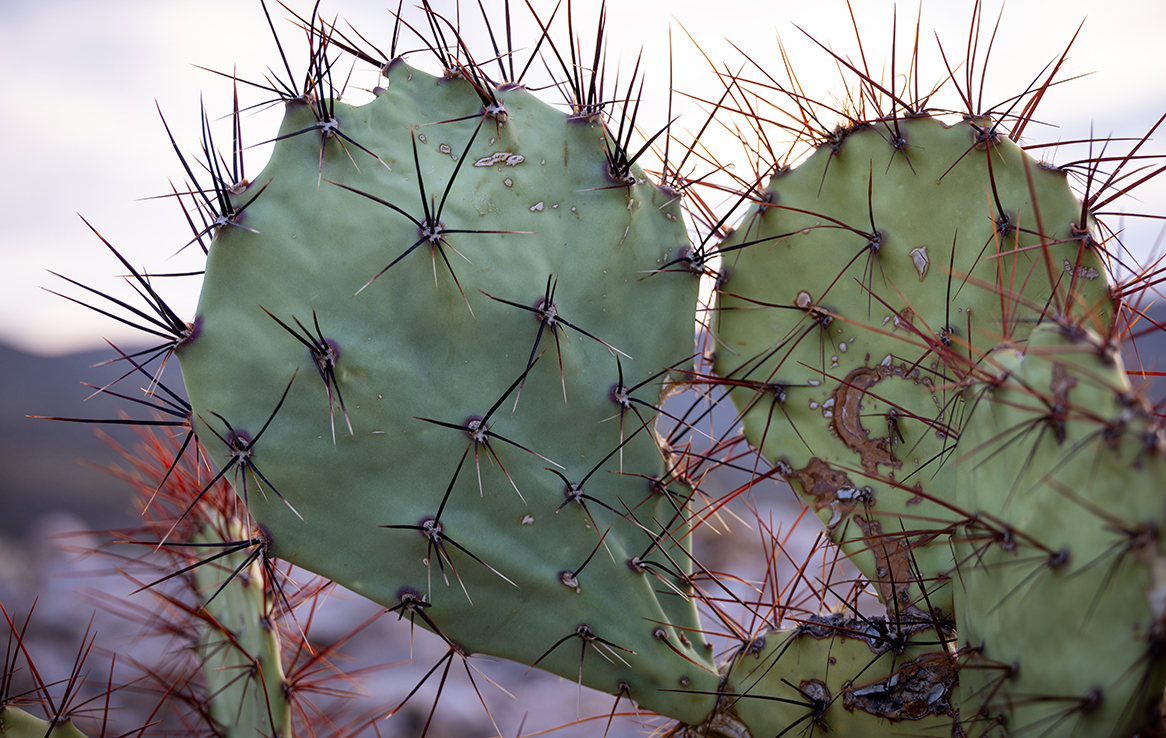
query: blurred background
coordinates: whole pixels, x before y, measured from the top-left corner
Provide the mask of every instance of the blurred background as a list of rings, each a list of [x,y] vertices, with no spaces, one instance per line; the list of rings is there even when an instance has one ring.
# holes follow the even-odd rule
[[[143,345],[141,334],[49,291],[96,304],[102,301],[49,271],[121,298],[134,297],[120,276],[126,272],[81,216],[134,265],[154,273],[197,271],[203,259],[198,245],[183,249],[191,232],[171,192],[187,180],[162,123],[161,112],[188,160],[199,156],[200,105],[205,104],[221,148],[228,148],[232,81],[207,69],[252,80],[285,73],[259,0],[102,0],[0,0],[0,68],[6,70],[7,114],[0,117],[5,177],[0,178],[0,574],[0,601],[26,603],[36,594],[69,598],[74,579],[53,585],[52,574],[85,572],[87,567],[62,553],[53,534],[134,525],[124,484],[93,468],[115,462],[117,453],[87,425],[28,419],[27,415],[110,418],[128,403],[94,393],[81,382],[100,386],[124,373],[121,366],[95,366],[112,357],[105,338],[128,350]],[[819,42],[858,62],[857,24],[866,63],[875,76],[889,76],[889,52],[894,41],[901,77],[918,18],[922,81],[936,84],[946,74],[937,36],[951,65],[962,62],[975,5],[963,0],[926,6],[877,0],[788,3],[746,0],[717,4],[694,0],[642,0],[607,7],[608,68],[629,76],[639,53],[645,85],[638,123],[649,136],[674,117],[674,136],[690,141],[723,89],[713,69],[759,79],[758,66],[784,77],[779,37],[808,96],[823,100],[843,93],[838,66]],[[1078,33],[1060,77],[1066,82],[1049,90],[1026,142],[1064,142],[1111,136],[1140,138],[1166,110],[1166,4],[1153,1],[1028,0],[1007,6],[996,29],[998,3],[983,7],[980,57],[995,34],[982,85],[984,106],[1010,98],[1038,79]],[[326,0],[319,9],[387,50],[397,4],[379,0]],[[1112,216],[1109,222],[1122,231],[1126,267],[1148,264],[1163,252],[1162,221]],[[246,171],[252,179],[262,167],[280,117],[279,106],[260,106],[243,114]],[[306,42],[288,10],[273,2],[268,7],[295,73],[302,76]],[[1158,177],[1119,205],[1123,212],[1166,213],[1166,178]],[[181,317],[194,315],[198,278],[166,278],[157,286]],[[745,168],[749,159],[732,132],[713,126],[704,139],[727,162]],[[459,15],[468,46],[490,56],[477,2],[464,2]],[[598,0],[575,0],[574,24],[586,50],[593,42]],[[379,80],[367,69],[349,76],[344,97],[358,103]],[[538,31],[516,4],[515,47],[530,47]],[[1057,164],[1085,157],[1089,147],[1069,145],[1040,152]],[[1150,368],[1162,369],[1163,346],[1147,341],[1140,359]],[[484,6],[501,34],[503,1],[485,0]],[[454,22],[460,11],[452,0],[439,0],[432,8]],[[258,104],[270,96],[241,86],[242,105]],[[431,52],[411,53],[410,62],[436,69]],[[405,31],[398,49],[418,49],[417,35]],[[163,382],[180,389],[177,366],[170,366]],[[550,18],[553,2],[533,2],[541,18]],[[421,24],[422,15],[406,2],[403,16]],[[311,3],[291,1],[290,10],[307,16]],[[960,108],[951,89],[936,104]],[[1161,155],[1166,149],[1155,140],[1144,152]],[[545,79],[546,69],[536,62],[531,79]],[[1114,152],[1128,151],[1130,142],[1115,142]],[[544,98],[558,103],[559,93],[546,89]],[[563,10],[554,25],[565,35]],[[133,433],[112,434],[126,444]],[[349,73],[338,67],[336,85]]]

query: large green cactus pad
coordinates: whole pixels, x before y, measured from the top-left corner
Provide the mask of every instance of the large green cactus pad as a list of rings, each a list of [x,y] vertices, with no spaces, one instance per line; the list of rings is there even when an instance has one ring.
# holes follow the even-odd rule
[[[1130,390],[1120,358],[1093,333],[1046,323],[1034,330],[1026,347],[1003,347],[989,356],[985,365],[1000,373],[1000,384],[983,392],[962,437],[958,504],[974,517],[955,540],[960,563],[956,586],[960,643],[967,655],[960,673],[961,704],[967,724],[977,726],[974,735],[1127,736],[1139,730],[1158,709],[1166,676],[1162,656],[1166,635],[1166,547],[1160,537],[1166,526],[1163,492],[1166,487],[1166,445],[1160,421]]]
[[[710,711],[717,680],[689,592],[687,486],[672,478],[656,441],[653,419],[670,371],[691,360],[697,284],[691,274],[651,273],[674,258],[687,241],[677,202],[635,168],[636,184],[613,180],[605,153],[605,129],[597,119],[571,119],[518,88],[496,92],[506,114],[487,115],[471,83],[459,77],[436,78],[397,61],[372,103],[359,107],[335,104],[335,119],[348,140],[322,139],[310,106],[293,100],[269,165],[237,199],[256,197],[235,226],[222,229],[211,248],[194,337],[178,352],[201,436],[271,536],[271,554],[322,574],[440,633],[459,653],[488,653],[539,666],[692,722]],[[315,356],[293,331],[320,349]],[[553,313],[543,301],[552,289]]]
[[[964,409],[952,387],[1001,336],[1027,332],[1027,322],[1047,306],[1097,313],[1108,311],[1104,270],[1078,227],[1083,210],[1062,173],[1042,168],[1015,144],[976,119],[948,125],[932,117],[873,123],[818,148],[808,160],[770,180],[768,196],[722,246],[725,273],[714,329],[717,345],[716,372],[730,384],[750,442],[783,471],[885,600],[898,599],[898,606],[953,612],[948,576],[954,564],[945,540],[960,516],[949,509],[955,479],[951,457]]]

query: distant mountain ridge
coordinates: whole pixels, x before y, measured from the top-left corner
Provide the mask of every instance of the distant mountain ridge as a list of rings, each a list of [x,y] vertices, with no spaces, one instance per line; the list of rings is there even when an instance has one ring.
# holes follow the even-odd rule
[[[0,343],[0,472],[0,535],[19,540],[37,517],[55,510],[67,510],[97,529],[136,525],[136,519],[129,507],[130,496],[123,483],[90,467],[118,462],[122,458],[96,433],[97,429],[131,447],[138,437],[132,428],[32,419],[28,415],[110,419],[127,412],[140,419],[154,416],[149,409],[103,393],[92,396],[95,390],[79,383],[84,382],[100,387],[133,369],[126,361],[98,365],[119,357],[113,350],[93,351],[49,358],[31,355]],[[112,390],[124,395],[140,397],[149,380],[135,371],[136,377],[127,377]],[[163,383],[183,395],[181,377],[176,361],[170,362],[162,376]]]

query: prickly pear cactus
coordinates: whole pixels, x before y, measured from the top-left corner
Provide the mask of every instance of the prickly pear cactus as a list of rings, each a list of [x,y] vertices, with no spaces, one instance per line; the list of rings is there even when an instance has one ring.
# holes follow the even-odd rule
[[[717,342],[716,371],[729,385],[751,444],[782,471],[890,607],[915,607],[950,618],[953,608],[949,576],[955,564],[946,539],[961,516],[950,509],[957,474],[951,457],[966,408],[960,393],[952,391],[977,358],[1003,336],[1023,336],[1034,317],[1072,296],[1074,309],[1104,320],[1111,316],[1103,268],[1084,235],[1081,203],[1070,190],[1064,174],[1043,168],[982,118],[951,125],[923,116],[868,124],[838,134],[803,163],[771,178],[766,198],[720,248],[724,261],[719,310],[712,324]]]
[[[305,93],[272,87],[286,107],[270,163],[254,180],[226,182],[204,141],[217,196],[205,233],[214,232],[197,313],[188,325],[167,309],[146,278],[122,259],[158,319],[109,297],[167,336],[154,358],[173,352],[180,361],[191,407],[171,410],[220,469],[197,496],[228,479],[258,527],[214,518],[223,537],[243,540],[236,577],[207,608],[218,638],[241,612],[266,615],[267,602],[246,584],[274,556],[340,583],[443,639],[446,665],[482,652],[539,667],[677,719],[670,736],[744,738],[825,732],[841,736],[1123,735],[1147,724],[1163,686],[1162,424],[1129,391],[1113,351],[1079,325],[1121,326],[1090,213],[1059,171],[1043,167],[1001,131],[999,119],[970,113],[957,123],[930,116],[929,95],[829,133],[805,162],[745,188],[756,206],[721,245],[705,366],[692,361],[700,278],[711,254],[689,246],[677,192],[651,184],[610,125],[602,89],[585,94],[576,40],[570,55],[570,113],[558,112],[515,83],[492,83],[461,42],[450,57],[441,18],[424,4],[442,77],[362,52],[335,28],[303,19],[314,55]],[[804,559],[790,583],[776,581],[783,540],[756,514],[768,548],[761,583],[694,561],[695,530],[774,475],[788,480],[862,575],[845,598],[831,590],[825,567],[815,587]],[[216,728],[280,735],[289,725],[276,645],[248,618],[242,659],[200,643],[212,673],[271,668],[261,684],[210,679]],[[736,432],[710,431],[711,453],[679,446],[711,412],[697,401],[676,423],[675,449],[655,429],[665,397],[682,384],[731,396],[750,449]],[[372,102],[356,108],[329,97],[330,43],[383,72]],[[694,486],[710,466],[754,471],[748,482],[716,500]],[[797,142],[816,135],[817,117],[799,92]],[[887,611],[871,617],[857,593],[868,584]],[[718,664],[704,634],[716,632],[734,646]],[[860,72],[872,107],[888,91]],[[791,597],[799,582],[815,591],[810,606]],[[1082,645],[1088,656],[1068,669],[1065,653]],[[843,604],[824,615],[827,590]],[[698,603],[719,622],[702,626]],[[220,578],[196,573],[203,590]]]
[[[932,622],[920,620],[892,624],[881,618],[859,618],[836,615],[810,617],[806,623],[792,630],[766,632],[742,649],[726,668],[725,693],[729,696],[716,719],[719,735],[778,735],[793,728],[842,736],[902,736],[948,734],[958,711],[953,693],[958,680],[955,664],[939,646],[952,637],[950,632],[937,633]]]
[[[1166,442],[1160,418],[1131,389],[1116,345],[1077,325],[1048,323],[1036,327],[1026,345],[1000,347],[986,358],[985,369],[998,375],[976,397],[977,408],[963,431],[957,504],[972,515],[955,539],[960,563],[956,587],[962,663],[959,688],[965,722],[981,736],[1033,733],[1050,736],[1131,735],[1157,710],[1166,676],[1161,656],[1166,632],[1166,547],[1160,537],[1166,523],[1161,494],[1166,487]]]
[[[459,655],[484,652],[539,666],[692,722],[709,713],[718,680],[690,598],[689,487],[671,477],[667,451],[658,448],[653,423],[671,373],[691,360],[697,283],[690,273],[651,274],[676,256],[687,240],[675,197],[606,155],[616,144],[597,117],[563,115],[520,88],[495,91],[488,111],[473,81],[459,76],[434,77],[395,60],[373,102],[358,108],[334,103],[330,127],[319,124],[311,104],[292,100],[271,162],[236,198],[250,205],[212,244],[193,333],[177,351],[200,436],[270,537],[270,554],[328,577],[439,633]]]
[[[71,721],[65,721],[52,723],[34,716],[15,706],[7,705],[0,708],[0,734],[8,738],[85,738],[85,734],[75,727]]]
[[[200,603],[208,618],[198,626],[201,630],[195,650],[201,663],[206,693],[214,696],[208,703],[207,718],[220,736],[284,735],[288,732],[289,706],[281,658],[279,635],[271,623],[273,605],[262,562],[247,550],[239,550],[221,559],[218,567],[205,565],[197,567],[193,573],[197,590],[205,599]],[[229,541],[244,540],[245,530],[238,519],[206,520],[202,532],[193,539],[194,546],[222,547],[224,538]]]

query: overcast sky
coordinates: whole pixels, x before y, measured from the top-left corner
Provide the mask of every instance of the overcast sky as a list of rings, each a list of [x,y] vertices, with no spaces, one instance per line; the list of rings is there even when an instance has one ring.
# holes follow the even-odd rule
[[[198,65],[255,79],[280,62],[258,0],[166,0],[0,0],[0,57],[5,74],[6,114],[0,117],[5,175],[0,183],[0,341],[49,355],[100,346],[102,335],[124,342],[130,333],[101,316],[46,292],[43,287],[83,298],[84,292],[47,272],[51,270],[122,297],[131,294],[115,277],[125,271],[78,217],[80,213],[134,263],[155,272],[199,269],[201,255],[195,247],[172,259],[190,233],[173,199],[147,200],[185,179],[154,107],[157,101],[184,151],[197,151],[200,94],[214,116],[230,112],[230,82],[194,67]],[[1088,3],[1076,0],[1018,0],[1006,6],[988,68],[986,101],[1019,93],[1063,49],[1083,19],[1085,24],[1063,76],[1090,75],[1051,90],[1038,117],[1059,127],[1030,128],[1025,136],[1033,141],[1067,140],[1095,135],[1141,136],[1166,108],[1166,7],[1160,0]],[[666,122],[669,29],[672,33],[675,87],[698,97],[715,97],[720,90],[707,62],[686,35],[682,25],[714,60],[736,71],[746,61],[726,38],[767,69],[780,70],[777,36],[785,42],[809,94],[822,97],[841,91],[835,64],[798,29],[856,59],[855,37],[844,0],[793,3],[722,0],[626,0],[608,8],[609,65],[619,62],[626,75],[642,47],[647,81],[641,119],[646,128]],[[938,33],[946,50],[962,59],[973,3],[949,0],[922,9],[924,80],[937,80],[944,69],[935,46]],[[347,19],[379,47],[387,49],[393,24],[386,0],[324,0],[324,15]],[[877,71],[888,62],[893,3],[883,0],[855,0],[867,63]],[[286,21],[289,13],[273,1],[271,11],[299,74],[303,68],[304,35]],[[194,314],[198,284],[163,284],[172,305],[186,318]],[[245,141],[269,139],[279,124],[277,111],[245,118]],[[1166,184],[1154,184],[1126,209],[1166,213]],[[1130,227],[1127,245],[1149,255],[1161,228],[1153,222]],[[576,29],[590,45],[598,1],[575,0]],[[899,52],[911,44],[918,5],[899,4]],[[698,107],[677,97],[678,129],[696,130],[704,120]],[[364,71],[352,79],[349,99],[360,100],[359,88],[375,84],[375,75]],[[248,174],[257,175],[268,153],[258,148],[247,153]],[[479,28],[477,2],[466,2],[466,27]],[[738,148],[725,141],[723,157],[746,166]],[[485,38],[467,31],[471,47],[488,56]],[[516,47],[532,41],[530,24],[516,32]],[[454,2],[433,2],[435,10],[453,18]],[[985,11],[985,26],[993,25],[1000,5],[990,4]],[[502,0],[484,0],[487,9],[501,17]],[[289,0],[292,9],[307,14],[311,3]],[[534,6],[547,18],[553,3],[540,0]],[[412,59],[430,65],[427,54]]]

